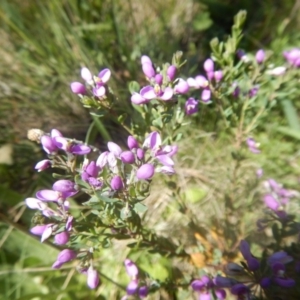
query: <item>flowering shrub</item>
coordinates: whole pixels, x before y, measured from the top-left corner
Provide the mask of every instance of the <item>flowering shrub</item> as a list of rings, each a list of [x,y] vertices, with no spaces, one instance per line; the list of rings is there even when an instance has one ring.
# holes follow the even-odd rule
[[[284,236],[299,232],[299,224],[290,213],[289,206],[298,196],[297,192],[285,189],[272,178],[261,183],[266,194],[260,196],[260,209],[264,205],[265,214],[257,218],[257,230],[263,231],[272,227],[275,243],[267,243],[261,258],[254,256],[247,241],[247,234],[234,224],[243,222],[239,217],[254,205],[243,202],[238,195],[238,174],[242,166],[249,158],[255,160],[262,150],[255,136],[256,129],[280,99],[286,83],[299,77],[300,50],[295,48],[284,52],[285,62],[280,66],[272,65],[271,54],[261,49],[252,56],[237,48],[242,36],[241,28],[246,15],[243,11],[236,16],[231,35],[225,43],[215,39],[211,42],[212,54],[203,64],[203,72],[194,76],[182,74],[182,53],[178,51],[170,62],[157,67],[151,58],[145,55],[141,56],[141,68],[147,82],[142,85],[134,81],[129,83],[130,100],[134,110],[130,119],[118,105],[118,100],[109,82],[113,72],[105,67],[96,77],[86,66],[81,71],[81,81],[71,83],[71,90],[94,116],[109,115],[128,131],[127,146],[109,140],[104,151],[86,143],[65,136],[55,128],[49,134],[34,128],[28,134],[30,139],[41,144],[48,157],[35,165],[38,172],[51,168],[55,170],[53,188],[36,191],[36,196],[25,199],[28,208],[39,211],[34,226],[30,229],[31,233],[41,237],[41,242],[48,240],[57,245],[61,250],[51,268],[58,269],[68,262],[75,260],[78,272],[86,276],[88,288],[95,289],[100,283],[98,259],[101,249],[110,247],[114,240],[128,240],[127,246],[135,251],[145,251],[159,254],[173,261],[197,265],[196,261],[202,254],[191,251],[185,242],[180,243],[169,236],[163,236],[146,226],[143,217],[147,209],[145,201],[151,192],[151,188],[156,176],[167,184],[176,176],[176,157],[184,126],[204,108],[216,118],[214,131],[218,134],[225,132],[230,136],[232,160],[234,165],[224,203],[224,218],[218,221],[222,227],[235,227],[231,242],[224,243],[218,237],[214,240],[224,245],[216,248],[220,253],[214,252],[213,269],[204,264],[200,271],[195,268],[189,270],[186,276],[181,269],[180,276],[167,278],[161,281],[139,268],[131,258],[124,261],[125,268],[130,280],[122,299],[143,298],[161,289],[168,291],[170,295],[183,290],[194,291],[194,295],[200,299],[225,299],[227,294],[242,299],[274,299],[275,295],[284,299],[288,289],[293,289],[299,267],[299,243],[294,243],[294,252],[281,243]],[[72,214],[72,200],[80,195],[78,203],[82,204],[82,213],[76,216]],[[212,248],[198,232],[195,237],[201,242],[203,251]],[[174,189],[174,201],[178,201],[180,209],[184,211],[185,205],[180,202],[180,189]],[[264,175],[260,168],[257,172],[256,184]]]

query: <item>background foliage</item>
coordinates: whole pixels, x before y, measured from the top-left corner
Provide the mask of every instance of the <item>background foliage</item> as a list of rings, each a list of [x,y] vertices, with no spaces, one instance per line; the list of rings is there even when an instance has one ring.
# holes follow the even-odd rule
[[[32,167],[43,155],[38,147],[26,140],[27,129],[40,128],[46,131],[54,127],[59,129],[67,136],[84,139],[84,134],[90,125],[93,131],[91,140],[100,146],[111,137],[119,142],[125,140],[121,130],[109,119],[94,120],[70,93],[69,83],[78,77],[80,67],[86,66],[95,72],[106,66],[113,70],[114,85],[118,87],[120,104],[130,111],[129,96],[126,82],[141,77],[139,59],[142,54],[146,54],[161,62],[169,59],[176,50],[182,50],[189,63],[185,67],[186,73],[197,74],[201,69],[203,60],[210,55],[209,41],[217,36],[221,41],[230,33],[233,17],[240,9],[246,9],[248,14],[241,46],[247,53],[260,48],[270,49],[280,62],[283,50],[300,45],[300,1],[249,1],[194,0],[138,1],[101,0],[37,1],[2,0],[0,4],[0,33],[2,37],[2,46],[0,50],[0,178],[0,295],[5,299],[120,299],[126,283],[122,263],[128,253],[122,251],[116,258],[110,255],[111,249],[103,251],[103,258],[99,263],[107,279],[96,293],[85,288],[85,278],[77,275],[73,264],[61,271],[53,271],[49,267],[57,255],[57,250],[46,244],[41,244],[27,233],[33,212],[26,211],[22,200],[42,186],[50,185],[51,179],[48,174],[36,174]],[[161,234],[172,233],[175,239],[186,238],[195,254],[191,267],[202,267],[205,261],[210,261],[217,255],[210,246],[204,254],[198,249],[197,236],[217,248],[221,246],[215,237],[226,240],[226,232],[219,232],[212,225],[217,223],[222,210],[218,201],[227,185],[226,170],[230,166],[226,135],[214,137],[209,110],[200,113],[185,130],[190,139],[181,143],[177,183],[184,201],[179,211],[172,201],[172,181],[167,189],[158,185],[148,200],[150,208],[144,219]],[[254,174],[257,167],[263,166],[266,173],[283,183],[289,188],[298,188],[300,175],[299,158],[299,92],[292,97],[288,94],[283,95],[284,101],[272,111],[265,124],[258,129],[258,136],[263,154],[257,159],[257,165],[250,163],[242,180],[253,181],[253,189],[238,191],[242,195],[254,196],[259,190]],[[149,258],[145,252],[142,260],[138,253],[132,256],[146,272],[152,272],[162,280],[174,271],[164,257]],[[255,227],[251,213],[246,221],[248,233]],[[234,259],[235,249],[228,249],[228,256]],[[161,299],[168,299],[169,294],[162,292]],[[193,296],[182,294],[182,299]],[[118,277],[118,284],[113,283]]]

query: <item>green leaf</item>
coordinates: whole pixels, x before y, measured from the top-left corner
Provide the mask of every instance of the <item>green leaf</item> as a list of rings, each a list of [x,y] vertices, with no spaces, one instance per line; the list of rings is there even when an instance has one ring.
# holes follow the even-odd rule
[[[131,81],[128,85],[129,90],[131,94],[135,93],[139,93],[140,89],[140,87],[139,83],[135,81]]]
[[[145,213],[143,212],[147,211],[148,207],[145,205],[139,202],[140,203],[136,203],[134,206],[134,210],[138,213]]]
[[[298,130],[288,127],[278,127],[277,130],[279,132],[290,137],[300,140],[300,130]]]

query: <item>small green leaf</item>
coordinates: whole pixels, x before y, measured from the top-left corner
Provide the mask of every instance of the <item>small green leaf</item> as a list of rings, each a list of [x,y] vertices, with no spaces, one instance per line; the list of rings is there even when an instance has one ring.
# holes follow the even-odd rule
[[[147,211],[148,207],[145,205],[139,202],[134,205],[134,210],[138,213],[145,213],[143,212]]]
[[[131,81],[128,86],[129,90],[131,94],[135,93],[139,93],[140,89],[140,87],[139,83],[135,81]]]

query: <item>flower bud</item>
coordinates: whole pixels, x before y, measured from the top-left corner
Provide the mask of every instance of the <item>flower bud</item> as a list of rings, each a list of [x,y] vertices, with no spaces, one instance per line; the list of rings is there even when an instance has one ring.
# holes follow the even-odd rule
[[[136,265],[136,264],[129,259],[125,259],[124,263],[126,270],[127,274],[132,278],[137,278],[139,271],[138,273],[138,269]]]
[[[75,188],[75,183],[69,180],[59,180],[55,182],[52,187],[54,191],[65,192],[77,192],[77,190]]]
[[[84,85],[82,83],[78,82],[72,82],[70,86],[73,93],[76,94],[80,94],[84,95],[86,93],[86,89]]]
[[[56,268],[54,269],[60,268],[63,264],[72,260],[76,258],[76,256],[77,256],[75,251],[68,249],[64,249],[59,253],[56,261],[52,266],[52,268]]]
[[[214,71],[214,64],[213,60],[209,58],[210,59],[205,60],[203,67],[206,72],[209,73]]]
[[[144,73],[146,77],[151,78],[153,78],[155,75],[155,71],[152,65],[153,64],[147,63],[143,63],[142,66],[143,73]]]
[[[138,148],[137,151],[137,157],[139,160],[143,160],[144,159],[144,155],[145,155],[143,150],[140,148]]]
[[[208,89],[204,89],[201,94],[201,100],[206,103],[210,101],[211,97],[211,91]]]
[[[122,179],[120,176],[117,175],[113,177],[110,184],[112,189],[115,190],[119,190],[123,188],[124,186]]]
[[[139,180],[146,180],[151,179],[154,174],[154,170],[155,170],[153,165],[151,164],[144,164],[138,169],[136,175]]]
[[[81,76],[86,82],[90,83],[92,81],[93,77],[89,69],[85,67],[81,69]]]
[[[188,83],[184,80],[180,79],[179,81],[174,88],[175,92],[181,94],[185,94],[189,91],[189,87]]]
[[[67,243],[68,243],[69,239],[69,235],[68,232],[64,231],[63,232],[56,234],[54,238],[55,243],[59,245],[63,245]]]
[[[142,299],[147,297],[148,293],[148,287],[146,286],[141,286],[138,291],[138,294],[141,299],[142,297]]]
[[[174,80],[176,75],[177,69],[174,65],[170,65],[167,70],[167,75],[170,81],[173,81]]]
[[[129,149],[131,150],[135,148],[138,148],[139,146],[137,140],[132,136],[128,136],[127,143]]]
[[[265,277],[260,280],[260,285],[262,288],[266,288],[270,287],[271,283],[271,279],[269,277]]]
[[[127,295],[133,295],[137,292],[138,288],[138,280],[133,280],[127,285],[126,292],[127,290]]]
[[[125,151],[121,153],[120,158],[121,159],[123,163],[131,164],[135,162],[135,158],[134,154],[130,151]]]
[[[218,70],[214,72],[214,77],[216,82],[220,82],[221,81],[223,77],[223,73],[222,70]]]
[[[260,64],[264,61],[265,57],[265,53],[264,50],[261,49],[257,51],[255,57],[258,64]]]
[[[44,170],[50,167],[51,165],[51,161],[47,159],[46,159],[44,160],[43,160],[39,162],[35,165],[35,169],[39,172]]]
[[[143,64],[148,63],[152,65],[152,61],[151,60],[147,55],[143,55],[141,58],[141,64]]]
[[[158,85],[162,85],[163,81],[163,76],[160,74],[156,74],[155,77],[155,81]]]
[[[90,266],[87,271],[87,284],[89,288],[94,289],[99,285],[100,281],[98,273],[92,266]]]

